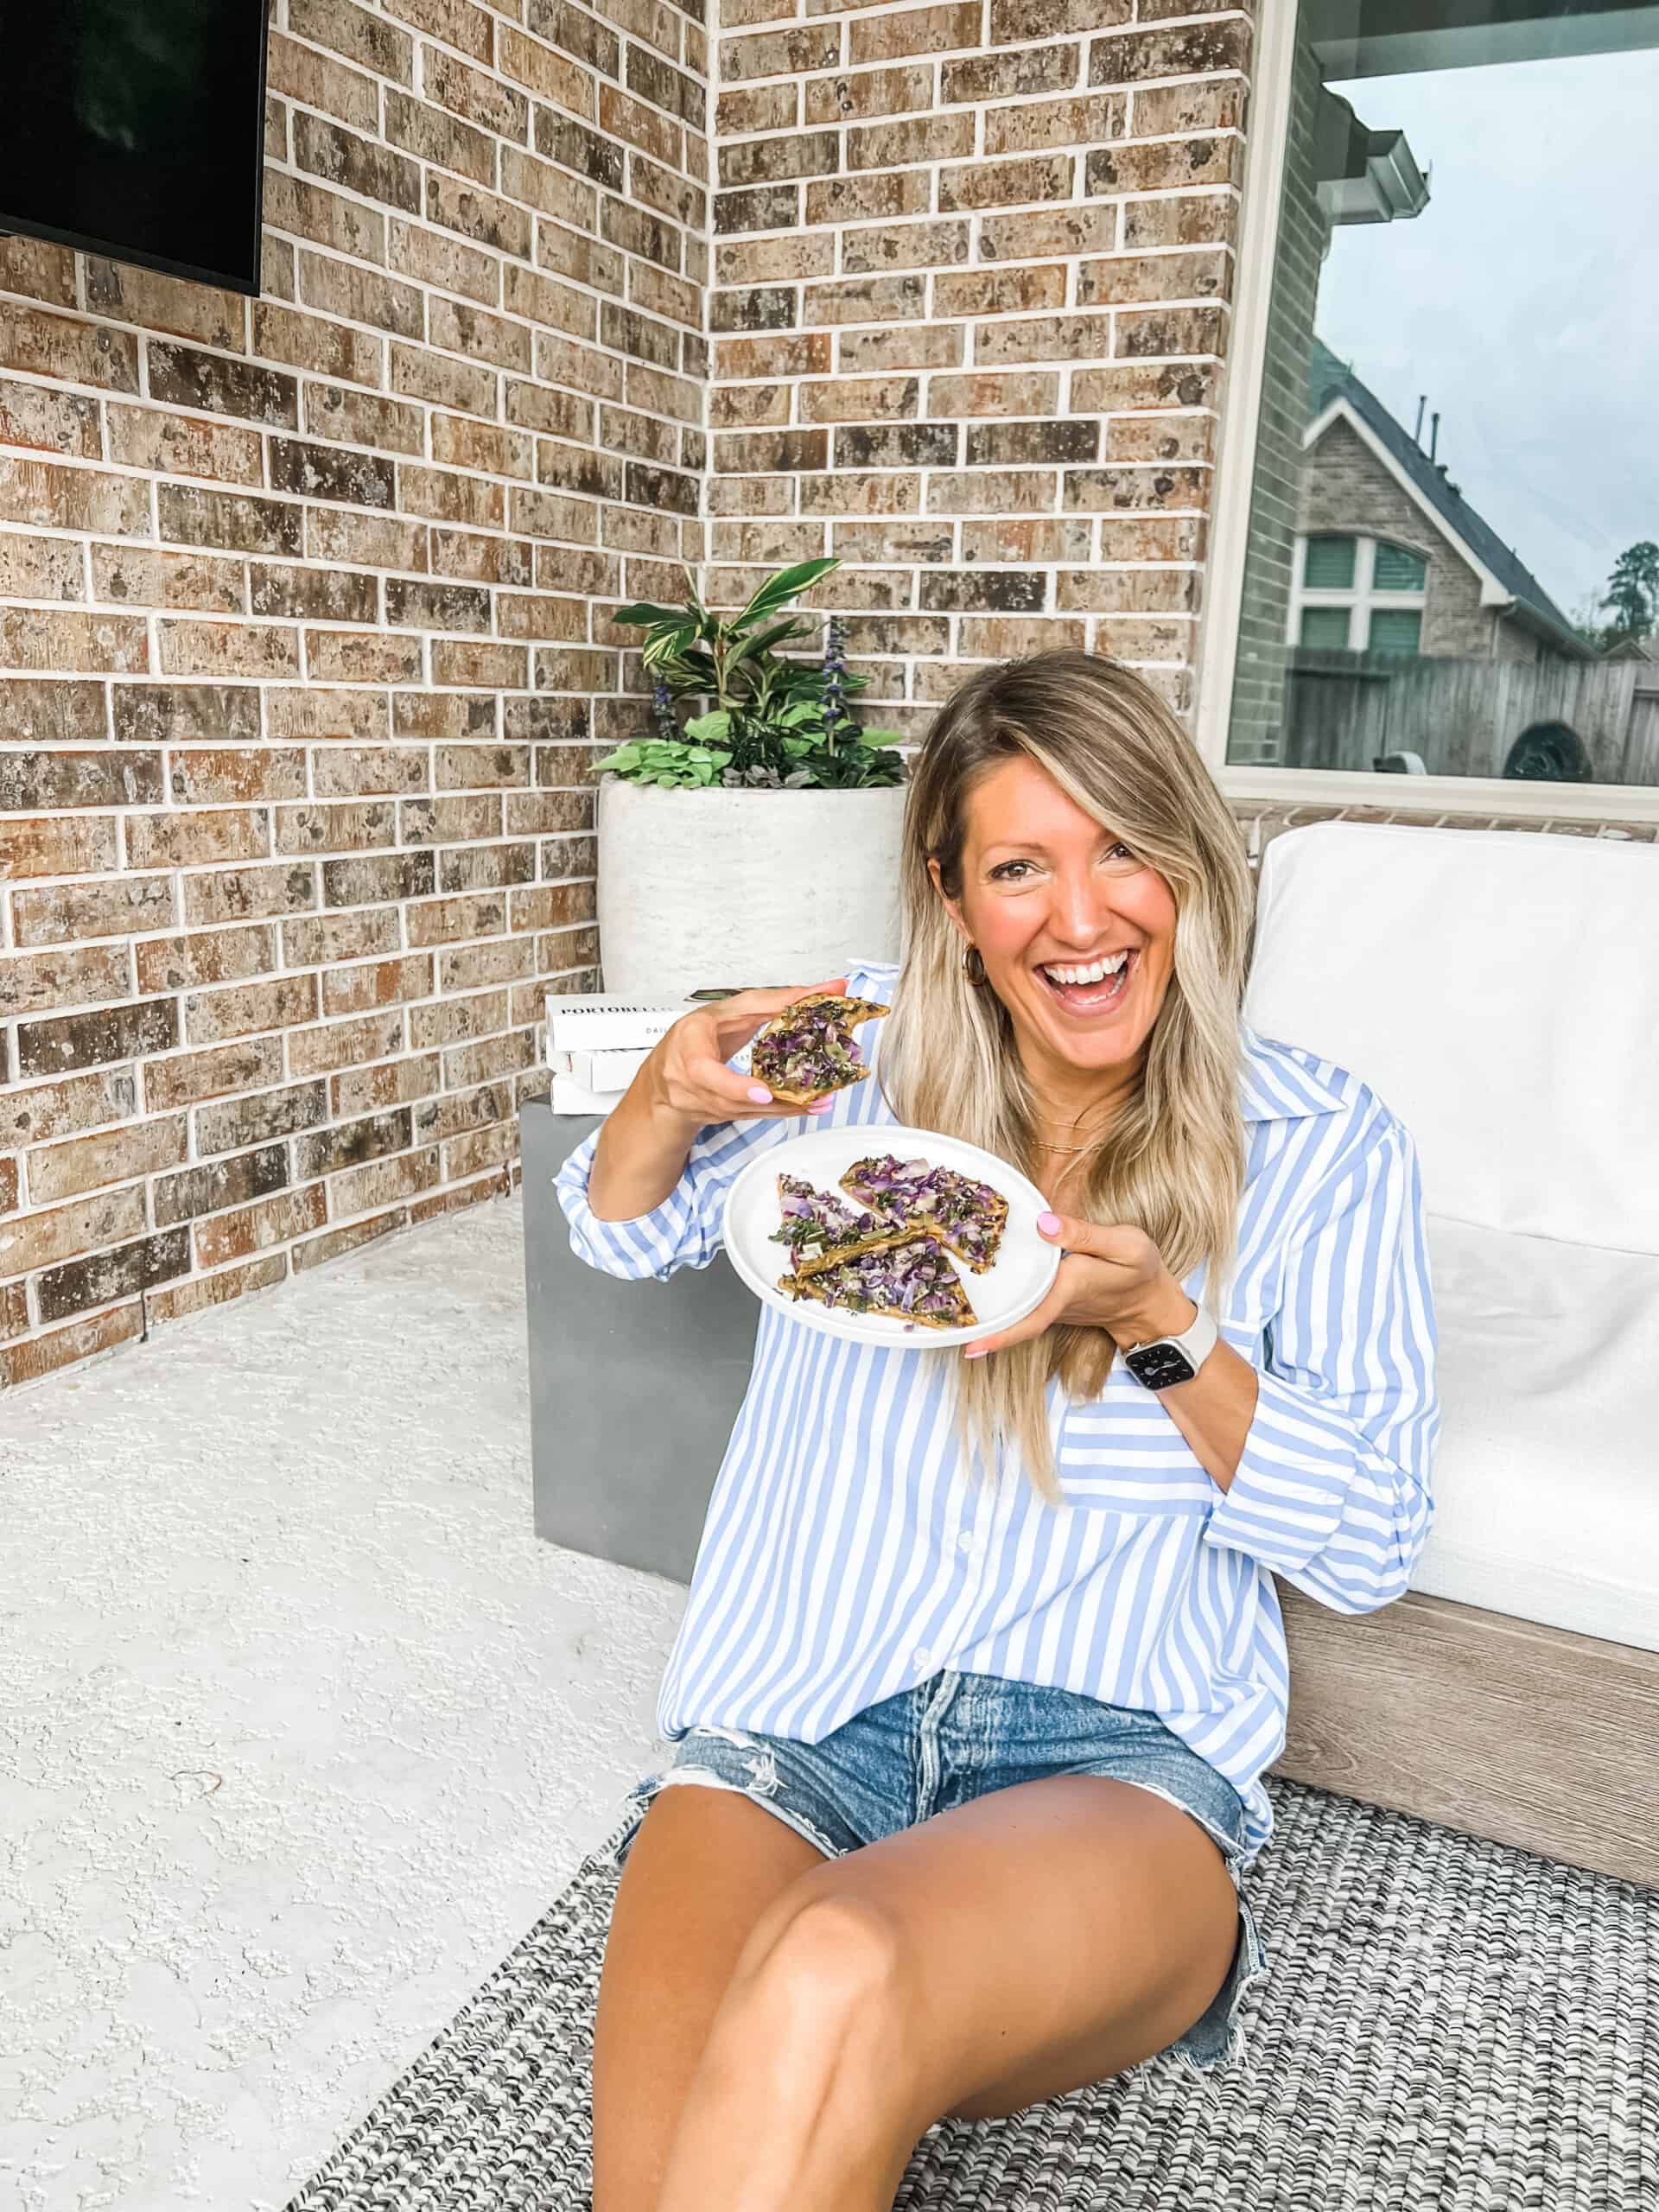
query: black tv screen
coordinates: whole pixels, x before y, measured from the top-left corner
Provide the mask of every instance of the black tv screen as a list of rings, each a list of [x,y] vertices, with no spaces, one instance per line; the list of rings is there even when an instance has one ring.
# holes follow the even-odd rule
[[[0,0],[0,230],[25,233],[253,295],[258,292],[267,0]]]

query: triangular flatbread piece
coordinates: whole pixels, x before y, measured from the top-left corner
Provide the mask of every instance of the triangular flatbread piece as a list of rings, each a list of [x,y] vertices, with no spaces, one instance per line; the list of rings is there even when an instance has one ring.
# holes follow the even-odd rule
[[[794,1001],[758,1031],[751,1046],[750,1071],[781,1103],[803,1106],[863,1079],[871,1072],[848,1033],[855,1025],[888,1014],[890,1007],[877,1001],[816,992]]]
[[[822,1191],[802,1179],[781,1173],[776,1178],[783,1222],[770,1239],[784,1245],[790,1255],[792,1278],[798,1281],[869,1251],[887,1249],[911,1240],[914,1232],[865,1210],[851,1207],[835,1193]]]
[[[920,1158],[907,1160],[888,1154],[869,1156],[855,1162],[840,1179],[842,1188],[868,1209],[895,1224],[925,1230],[974,1272],[985,1272],[995,1259],[1010,1208],[1007,1198],[992,1186]]]
[[[780,1285],[798,1298],[810,1298],[845,1311],[885,1315],[915,1325],[940,1329],[974,1325],[976,1319],[963,1287],[945,1254],[931,1236],[919,1236],[901,1245],[846,1260],[804,1279],[785,1277]]]

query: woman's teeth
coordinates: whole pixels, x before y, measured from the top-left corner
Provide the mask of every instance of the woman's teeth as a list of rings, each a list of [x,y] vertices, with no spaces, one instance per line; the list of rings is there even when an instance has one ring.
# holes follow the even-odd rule
[[[1057,963],[1046,963],[1046,971],[1055,982],[1079,984],[1100,982],[1109,975],[1115,975],[1129,957],[1126,951],[1104,957],[1087,966],[1062,966]]]
[[[1082,966],[1039,965],[1039,973],[1062,1003],[1078,1011],[1096,1010],[1114,1004],[1123,995],[1135,958],[1135,948],[1123,955]]]

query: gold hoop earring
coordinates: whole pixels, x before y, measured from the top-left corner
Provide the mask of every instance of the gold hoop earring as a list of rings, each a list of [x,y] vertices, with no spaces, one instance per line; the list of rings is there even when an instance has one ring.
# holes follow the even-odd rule
[[[962,964],[963,972],[970,985],[976,988],[987,988],[988,976],[978,948],[970,942],[963,956]]]

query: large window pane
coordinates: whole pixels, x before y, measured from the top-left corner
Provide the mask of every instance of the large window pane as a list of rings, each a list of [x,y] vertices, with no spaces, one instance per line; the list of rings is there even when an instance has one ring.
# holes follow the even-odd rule
[[[1559,780],[1659,785],[1659,9],[1554,0],[1473,0],[1452,12],[1432,0],[1301,0],[1227,755],[1235,764]]]

